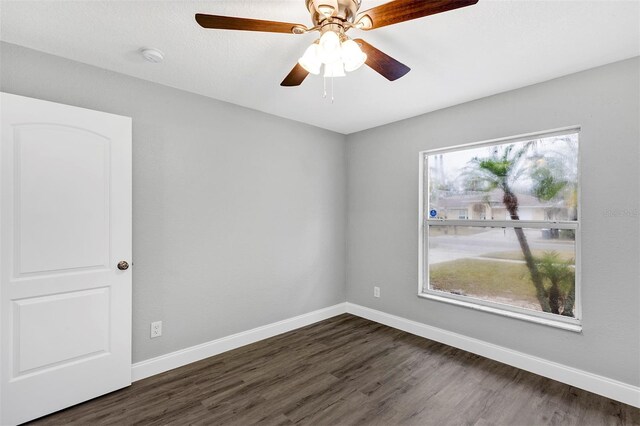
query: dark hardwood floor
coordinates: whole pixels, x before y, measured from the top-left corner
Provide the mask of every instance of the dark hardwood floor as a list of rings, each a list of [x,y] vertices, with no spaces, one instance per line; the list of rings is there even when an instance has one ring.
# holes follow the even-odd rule
[[[129,387],[32,422],[37,425],[93,425],[102,424],[125,425],[249,424],[286,425],[295,423],[313,425],[388,425],[403,424],[428,425],[640,425],[640,410],[633,407],[478,356],[347,314],[185,366],[135,383]]]

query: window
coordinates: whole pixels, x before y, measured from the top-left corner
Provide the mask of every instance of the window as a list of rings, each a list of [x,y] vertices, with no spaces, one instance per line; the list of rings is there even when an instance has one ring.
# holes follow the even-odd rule
[[[579,246],[579,202],[578,127],[564,130],[504,139],[421,153],[421,222],[420,241],[421,265],[419,296],[555,326],[576,331],[580,330]]]

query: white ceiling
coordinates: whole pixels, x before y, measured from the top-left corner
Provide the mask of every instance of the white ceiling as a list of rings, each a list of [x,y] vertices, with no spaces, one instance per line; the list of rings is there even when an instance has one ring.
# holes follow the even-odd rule
[[[303,0],[219,0],[206,2],[141,0],[135,1],[1,1],[1,40],[170,86],[347,134],[449,106],[635,56],[640,55],[640,1],[480,0],[477,5],[367,32],[351,31],[350,36],[359,36],[412,68],[408,75],[391,83],[367,67],[335,80],[335,102],[322,98],[323,77],[311,76],[299,88],[282,88],[279,84],[317,34],[295,35],[201,29],[193,20],[196,12],[311,24]],[[136,52],[142,47],[156,47],[166,54],[163,64],[147,64]],[[362,10],[386,2],[378,0],[363,0]]]

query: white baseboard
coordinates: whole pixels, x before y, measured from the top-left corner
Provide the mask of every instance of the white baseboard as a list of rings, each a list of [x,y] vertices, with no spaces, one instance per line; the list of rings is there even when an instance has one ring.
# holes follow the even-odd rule
[[[351,314],[373,321],[482,356],[564,383],[631,405],[640,408],[640,387],[635,386],[533,356],[462,335],[444,330],[411,320],[347,302],[346,311]]]
[[[274,323],[252,329],[174,352],[147,360],[132,364],[132,381],[136,381],[176,368],[246,345],[312,324],[341,314],[346,313],[346,302],[335,305]]]
[[[351,303],[346,302],[218,339],[137,363],[132,365],[132,380],[136,381],[249,344],[312,324],[344,313],[348,313],[416,335],[473,353],[610,398],[640,408],[640,387],[635,386],[533,356],[404,318]]]

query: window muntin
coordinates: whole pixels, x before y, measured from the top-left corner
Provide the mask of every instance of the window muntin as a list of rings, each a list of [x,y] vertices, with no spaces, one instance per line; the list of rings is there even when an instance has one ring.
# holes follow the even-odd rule
[[[420,294],[451,299],[564,322],[578,322],[580,317],[578,259],[579,195],[578,178],[578,129],[573,129],[559,133],[541,134],[526,138],[508,139],[456,148],[423,153],[423,223],[421,235],[422,263]]]

